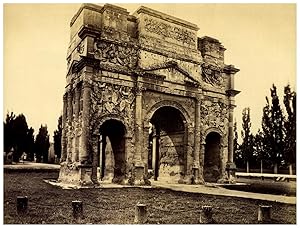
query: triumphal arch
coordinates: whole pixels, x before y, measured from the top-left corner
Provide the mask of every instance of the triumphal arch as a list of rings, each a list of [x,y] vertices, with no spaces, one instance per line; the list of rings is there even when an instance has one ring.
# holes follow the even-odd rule
[[[225,49],[217,39],[205,36],[197,38],[197,25],[146,7],[140,7],[133,15],[123,8],[108,4],[101,6],[93,4],[83,4],[70,23],[71,31],[67,59],[67,71],[65,93],[63,99],[63,124],[61,169],[58,181],[82,185],[92,183],[148,184],[154,181],[162,181],[168,183],[189,183],[200,184],[206,182],[230,181],[235,167],[233,161],[233,122],[234,96],[239,92],[234,89],[234,76],[239,70],[232,65],[225,65],[224,60]]]

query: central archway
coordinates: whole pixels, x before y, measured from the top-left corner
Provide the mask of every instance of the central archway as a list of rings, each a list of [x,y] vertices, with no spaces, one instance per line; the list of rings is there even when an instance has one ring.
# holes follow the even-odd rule
[[[165,106],[156,110],[150,120],[151,126],[151,130],[149,136],[149,147],[150,147],[148,155],[148,166],[153,172],[154,180],[162,180],[166,182],[173,183],[177,183],[184,178],[186,167],[186,158],[185,147],[187,138],[186,133],[185,119],[181,112],[177,109],[173,107],[169,106]]]
[[[120,121],[112,119],[107,120],[101,125],[100,130],[99,156],[100,178],[102,180],[108,180],[109,182],[122,183],[125,178],[126,169],[125,146],[125,133],[126,133],[124,124]]]

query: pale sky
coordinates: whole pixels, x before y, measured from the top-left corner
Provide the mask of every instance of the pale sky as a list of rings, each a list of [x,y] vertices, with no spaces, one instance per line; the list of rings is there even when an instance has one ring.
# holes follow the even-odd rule
[[[261,127],[262,109],[266,102],[265,95],[270,96],[269,90],[273,82],[276,85],[282,102],[283,89],[289,82],[294,90],[296,86],[296,4],[160,4],[143,4],[115,4],[127,9],[132,14],[139,6],[143,5],[197,24],[199,28],[198,37],[209,36],[219,39],[226,49],[225,54],[225,63],[234,65],[241,70],[235,77],[235,87],[242,92],[236,97],[235,117],[241,129],[241,113],[243,108],[251,107],[252,132],[256,133],[257,129]],[[36,135],[41,124],[47,124],[51,142],[53,140],[53,132],[57,126],[57,120],[62,111],[62,99],[65,85],[66,67],[66,56],[69,39],[69,24],[72,17],[79,8],[81,4],[5,4],[3,8],[4,12],[4,72],[3,119],[8,111],[12,111],[17,114],[23,113],[26,117],[28,125],[33,127]]]

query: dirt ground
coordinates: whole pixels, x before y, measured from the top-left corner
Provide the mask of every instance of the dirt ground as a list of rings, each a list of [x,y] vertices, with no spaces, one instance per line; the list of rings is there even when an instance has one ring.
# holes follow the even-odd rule
[[[123,188],[113,189],[90,189],[64,190],[44,182],[43,179],[57,179],[58,173],[27,173],[4,173],[4,224],[18,224],[22,223],[31,224],[61,224],[76,223],[72,217],[72,210],[71,203],[74,199],[83,201],[84,219],[79,223],[92,224],[132,224],[134,220],[135,205],[139,202],[147,204],[148,223],[153,224],[194,224],[199,223],[199,218],[201,206],[205,205],[209,205],[213,207],[213,217],[217,224],[257,224],[257,210],[259,205],[272,205],[272,219],[271,223],[296,224],[296,206],[292,205],[256,200],[191,193],[186,193],[160,189]],[[28,196],[29,200],[29,210],[27,215],[21,216],[17,215],[16,208],[16,196]]]

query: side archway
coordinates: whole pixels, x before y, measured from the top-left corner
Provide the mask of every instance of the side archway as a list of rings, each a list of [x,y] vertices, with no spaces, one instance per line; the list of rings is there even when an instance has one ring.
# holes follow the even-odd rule
[[[98,166],[98,174],[99,179],[106,182],[123,183],[125,179],[126,175],[126,136],[128,132],[123,120],[117,116],[104,116],[96,121],[93,129],[92,136],[93,141],[97,142],[97,146],[94,146],[94,150],[98,150],[94,153],[93,164]]]
[[[204,148],[203,177],[205,182],[216,182],[221,178],[222,174],[222,161],[223,141],[222,132],[216,129],[211,129],[207,131],[206,132],[204,142],[205,147]]]

